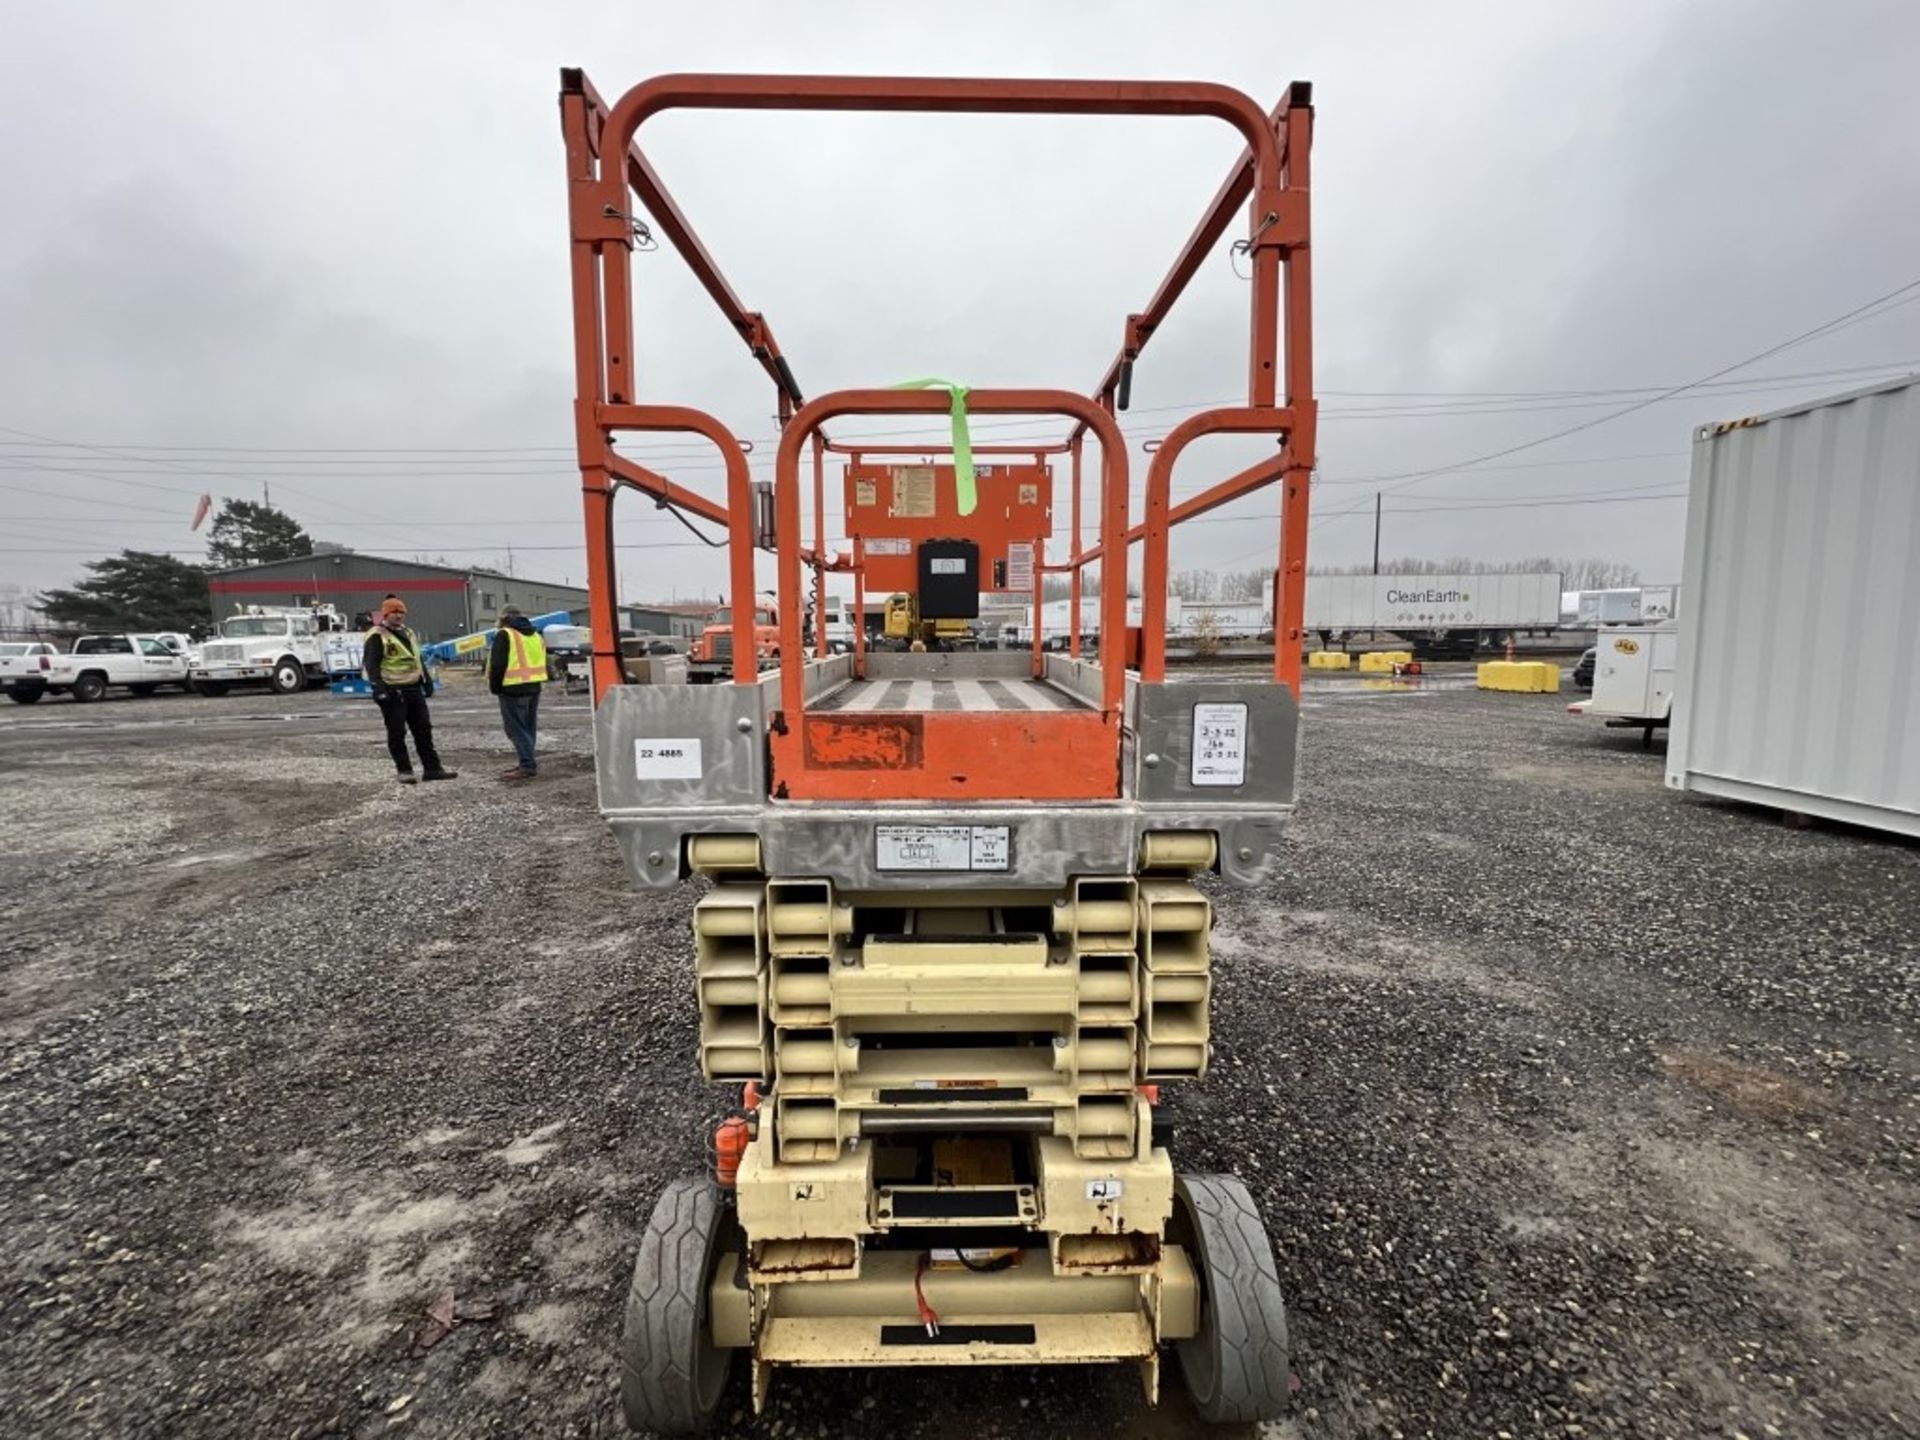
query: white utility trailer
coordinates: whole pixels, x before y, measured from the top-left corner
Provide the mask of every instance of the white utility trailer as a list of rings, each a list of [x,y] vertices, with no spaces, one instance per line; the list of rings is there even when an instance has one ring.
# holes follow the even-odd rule
[[[1591,697],[1568,706],[1569,713],[1599,718],[1612,728],[1640,728],[1643,732],[1643,744],[1650,745],[1653,732],[1670,724],[1677,664],[1678,630],[1673,621],[1655,625],[1602,627],[1597,637]]]

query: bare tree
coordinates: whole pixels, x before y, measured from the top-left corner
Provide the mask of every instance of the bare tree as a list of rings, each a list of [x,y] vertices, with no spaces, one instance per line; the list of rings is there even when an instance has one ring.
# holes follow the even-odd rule
[[[31,597],[25,588],[17,584],[0,585],[0,631],[23,631],[35,628],[36,616],[30,602]]]
[[[1169,583],[1169,592],[1187,603],[1199,603],[1211,601],[1218,597],[1220,579],[1212,570],[1200,568],[1179,571],[1172,576]]]
[[[1044,600],[1062,600],[1071,598],[1070,575],[1048,575],[1043,578],[1042,591]],[[1097,575],[1090,569],[1083,571],[1081,593],[1084,599],[1100,595],[1100,585]]]
[[[1266,570],[1255,569],[1227,573],[1221,578],[1219,596],[1223,602],[1235,602],[1256,601],[1263,598],[1265,586],[1273,572]]]
[[[1622,562],[1598,558],[1574,558],[1539,556],[1493,562],[1460,555],[1438,559],[1402,557],[1381,561],[1380,573],[1399,575],[1496,573],[1560,573],[1565,590],[1624,588],[1641,584],[1638,569]],[[1371,564],[1313,567],[1310,573],[1330,575],[1364,575],[1372,572]]]

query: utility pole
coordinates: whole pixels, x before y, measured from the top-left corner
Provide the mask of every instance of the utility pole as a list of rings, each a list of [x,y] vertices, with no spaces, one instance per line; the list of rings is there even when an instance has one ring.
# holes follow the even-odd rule
[[[1377,490],[1373,550],[1372,572],[1377,581],[1380,571],[1380,546],[1383,492]],[[1378,630],[1371,630],[1369,638],[1377,638]],[[1377,606],[1377,585],[1376,588],[1376,598],[1374,602]]]

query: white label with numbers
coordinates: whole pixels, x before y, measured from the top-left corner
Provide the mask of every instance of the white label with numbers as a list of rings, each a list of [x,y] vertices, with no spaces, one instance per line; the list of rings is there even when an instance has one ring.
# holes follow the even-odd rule
[[[1210,703],[1193,706],[1193,732],[1190,780],[1194,786],[1237,786],[1245,782],[1248,707],[1245,703]]]
[[[927,826],[885,825],[877,827],[877,867],[882,870],[974,871],[1006,871],[1010,865],[1010,826]]]
[[[652,738],[635,740],[635,778],[642,780],[696,780],[702,778],[702,741],[697,738]]]

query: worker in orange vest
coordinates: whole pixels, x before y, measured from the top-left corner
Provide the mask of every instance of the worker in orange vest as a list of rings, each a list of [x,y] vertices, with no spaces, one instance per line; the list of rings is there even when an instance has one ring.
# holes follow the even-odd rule
[[[543,639],[517,606],[502,607],[489,654],[488,675],[489,690],[499,698],[504,728],[514,748],[518,763],[499,777],[506,781],[523,781],[536,776],[537,715],[541,689],[548,678],[548,662]]]

